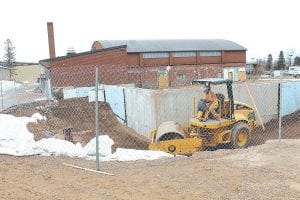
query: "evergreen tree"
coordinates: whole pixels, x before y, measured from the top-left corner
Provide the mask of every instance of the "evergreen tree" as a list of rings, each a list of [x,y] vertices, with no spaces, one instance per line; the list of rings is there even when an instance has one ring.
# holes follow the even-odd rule
[[[278,60],[274,60],[273,65],[273,69],[276,70],[278,69]]]
[[[278,58],[277,67],[278,70],[282,70],[285,69],[286,64],[285,61],[283,50],[282,52],[281,50]]]
[[[5,66],[9,68],[10,68],[10,76],[12,79],[14,75],[16,75],[14,68],[15,62],[15,48],[10,40],[11,39],[7,39],[4,43],[5,47],[4,48],[5,52],[4,56],[5,62]]]
[[[271,54],[269,54],[267,59],[266,70],[270,71],[273,67],[273,59]]]
[[[294,65],[295,65],[299,66],[300,64],[300,57],[298,56],[297,55],[294,59]]]

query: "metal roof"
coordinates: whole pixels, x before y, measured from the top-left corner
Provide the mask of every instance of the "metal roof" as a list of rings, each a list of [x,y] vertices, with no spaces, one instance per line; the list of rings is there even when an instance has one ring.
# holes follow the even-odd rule
[[[127,45],[124,45],[120,46],[115,46],[110,48],[106,48],[95,50],[83,52],[69,55],[56,57],[54,58],[44,59],[39,61],[39,65],[40,64],[46,67],[49,67],[50,61],[59,60],[67,59],[69,58],[81,56],[86,55],[92,54],[100,52],[109,51],[109,50],[125,48],[126,46]]]
[[[242,50],[244,51],[248,49],[238,44],[228,40],[218,39],[168,39],[166,40],[99,40],[103,48],[109,48],[123,45],[127,45],[127,52],[161,52],[196,51],[218,51],[222,50],[227,51],[237,51]]]

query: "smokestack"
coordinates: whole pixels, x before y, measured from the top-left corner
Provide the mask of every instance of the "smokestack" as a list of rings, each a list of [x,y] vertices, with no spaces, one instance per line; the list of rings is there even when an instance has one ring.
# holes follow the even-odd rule
[[[54,32],[53,23],[51,22],[47,22],[48,37],[49,51],[50,59],[56,57],[55,50]]]

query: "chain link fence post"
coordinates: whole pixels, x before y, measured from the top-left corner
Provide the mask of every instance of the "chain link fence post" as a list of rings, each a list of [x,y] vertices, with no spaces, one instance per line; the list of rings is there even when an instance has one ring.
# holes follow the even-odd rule
[[[95,75],[95,123],[96,141],[96,170],[99,171],[100,171],[99,156],[99,111],[98,90],[99,74],[99,70],[97,66],[96,68]]]
[[[281,143],[282,129],[282,94],[283,90],[282,92],[283,87],[282,86],[282,82],[280,82],[279,85],[279,96],[278,94],[279,100],[279,120],[278,135],[278,142]]]
[[[0,82],[0,86],[1,100],[1,110],[5,109],[4,108],[4,103],[3,100],[4,102],[3,97],[3,93],[2,86],[2,82]]]
[[[15,100],[14,105],[18,105],[19,104],[18,97],[18,91],[16,86],[16,82],[15,78],[11,79],[13,80],[14,88],[15,96]]]

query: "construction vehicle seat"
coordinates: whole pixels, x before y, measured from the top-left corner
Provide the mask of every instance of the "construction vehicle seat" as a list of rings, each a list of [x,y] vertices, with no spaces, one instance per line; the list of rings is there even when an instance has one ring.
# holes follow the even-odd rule
[[[223,116],[222,113],[223,107],[224,109],[224,104],[225,96],[224,95],[220,93],[216,93],[217,98],[219,102],[219,105],[217,109],[217,112],[221,114],[221,118]]]
[[[230,111],[231,105],[230,107],[231,101],[229,99],[225,99],[224,102],[223,108],[221,112],[222,112],[222,116],[227,119],[230,117]]]

